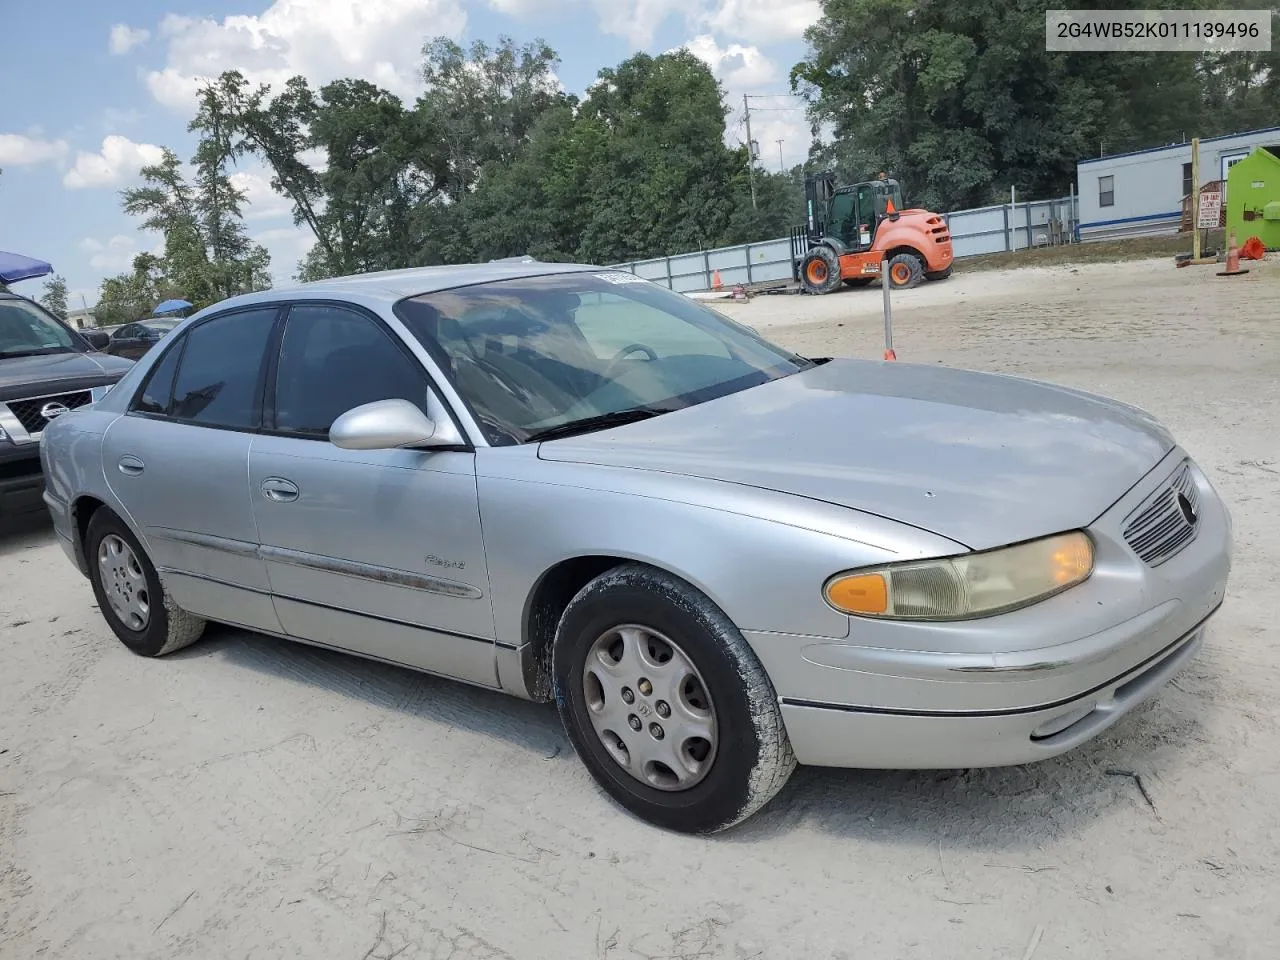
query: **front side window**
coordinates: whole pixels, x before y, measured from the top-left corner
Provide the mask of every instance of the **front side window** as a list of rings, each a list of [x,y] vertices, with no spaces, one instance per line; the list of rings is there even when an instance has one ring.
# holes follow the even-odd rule
[[[420,365],[368,316],[346,308],[325,304],[306,304],[292,307],[283,335],[275,385],[274,428],[279,431],[324,440],[335,418],[360,405],[386,399],[406,399],[426,411],[428,386],[426,376]]]
[[[521,443],[627,417],[640,418],[715,399],[804,369],[812,363],[769,343],[750,330],[681,295],[620,272],[577,272],[482,284],[426,294],[400,302],[395,311],[445,371],[482,426],[491,444]]]
[[[1099,190],[1099,207],[1109,207],[1114,205],[1114,176],[1109,175],[1098,178]]]
[[[76,352],[83,352],[83,347],[75,336],[40,308],[25,300],[0,299],[0,358],[7,358]]]
[[[258,426],[259,386],[268,341],[277,312],[274,306],[221,315],[200,324],[186,333],[167,414],[173,418],[201,425],[240,429],[254,429]]]

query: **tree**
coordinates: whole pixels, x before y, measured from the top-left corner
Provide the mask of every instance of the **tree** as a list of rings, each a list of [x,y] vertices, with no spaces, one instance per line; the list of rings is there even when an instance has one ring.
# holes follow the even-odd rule
[[[196,157],[197,178],[194,187],[185,180],[178,157],[166,148],[160,162],[141,169],[142,185],[122,192],[124,211],[142,218],[143,227],[160,233],[164,239],[164,257],[148,267],[148,274],[162,275],[169,287],[198,308],[240,293],[270,287],[269,256],[264,248],[247,240],[239,208],[244,198],[232,185],[224,170],[225,144],[219,146],[215,133],[202,138]],[[130,301],[119,289],[117,293],[122,302]],[[195,123],[205,123],[199,114]],[[137,280],[131,289],[140,289]]]
[[[1060,195],[1074,179],[1076,161],[1085,156],[1170,142],[1205,130],[1204,75],[1207,59],[1190,53],[1051,53],[1044,51],[1044,16],[1049,0],[1011,0],[982,4],[947,4],[917,0],[824,0],[822,19],[805,33],[810,54],[792,70],[792,84],[809,98],[813,123],[832,125],[835,139],[815,150],[814,162],[835,165],[844,178],[853,181],[886,169],[902,179],[911,198],[937,209],[979,205],[1006,194],[1010,183],[1032,196]],[[1215,0],[1155,0],[1147,6],[1188,7],[1222,5]]]
[[[39,299],[41,304],[58,318],[66,320],[68,315],[68,290],[66,280],[60,275],[56,274],[44,284],[44,291]]]
[[[107,327],[135,321],[149,317],[157,304],[179,293],[165,275],[163,260],[149,253],[141,253],[134,258],[132,272],[105,279],[101,285],[98,303],[93,312],[99,326]]]

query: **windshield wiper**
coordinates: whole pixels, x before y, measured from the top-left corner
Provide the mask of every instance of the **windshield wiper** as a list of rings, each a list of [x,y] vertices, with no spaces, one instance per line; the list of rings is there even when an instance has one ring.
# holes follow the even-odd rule
[[[526,442],[536,442],[561,438],[592,431],[610,428],[652,418],[659,415],[670,412],[674,408],[640,407],[606,413],[553,426],[533,432],[526,437]]]

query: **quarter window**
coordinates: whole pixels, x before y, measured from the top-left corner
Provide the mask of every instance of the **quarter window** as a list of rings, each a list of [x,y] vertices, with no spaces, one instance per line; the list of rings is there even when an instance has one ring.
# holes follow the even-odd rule
[[[325,439],[335,418],[362,404],[388,399],[406,399],[426,411],[428,387],[426,375],[419,365],[371,319],[350,309],[324,304],[306,304],[292,307],[284,332],[276,378],[274,425],[280,432]]]
[[[1109,175],[1098,178],[1099,190],[1099,207],[1109,207],[1114,205],[1114,176]]]
[[[258,423],[259,385],[261,371],[277,308],[273,306],[218,316],[193,328],[188,334],[175,380],[169,416],[195,424],[240,429],[255,429]]]
[[[135,404],[134,409],[140,412],[156,415],[164,415],[168,410],[171,401],[174,378],[182,348],[182,343],[175,343],[164,354],[150,372],[141,394]]]

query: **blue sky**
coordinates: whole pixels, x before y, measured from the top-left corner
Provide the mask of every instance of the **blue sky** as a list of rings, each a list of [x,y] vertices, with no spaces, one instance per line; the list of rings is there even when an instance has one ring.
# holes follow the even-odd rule
[[[725,86],[732,104],[741,104],[742,94],[784,93],[790,67],[804,55],[803,30],[819,16],[818,0],[133,0],[127,4],[85,0],[16,5],[4,14],[6,44],[0,63],[0,170],[0,249],[46,259],[69,281],[73,308],[94,303],[101,278],[127,270],[134,253],[155,248],[159,240],[120,211],[119,194],[166,145],[188,161],[194,145],[186,129],[199,79],[235,67],[255,81],[278,82],[298,72],[319,83],[341,76],[360,76],[379,83],[411,102],[419,89],[415,73],[423,40],[443,33],[466,43],[507,34],[519,41],[542,37],[562,56],[558,76],[567,90],[581,94],[602,66],[611,66],[640,49],[655,54],[684,45],[707,61]],[[271,252],[277,282],[289,279],[310,238],[291,223],[288,205],[270,191],[265,170],[251,161],[235,173],[249,197],[246,225]],[[753,113],[752,126],[765,166],[777,169],[779,137],[787,166],[803,160],[809,144],[803,112],[782,98],[753,105],[789,108]],[[740,113],[728,118],[730,142],[741,138]],[[39,281],[29,281],[16,288],[30,295],[38,293]]]

